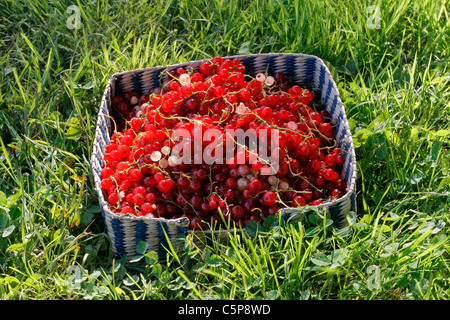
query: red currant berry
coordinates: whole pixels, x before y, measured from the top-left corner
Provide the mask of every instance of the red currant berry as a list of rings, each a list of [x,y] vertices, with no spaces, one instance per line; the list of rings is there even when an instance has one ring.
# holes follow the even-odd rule
[[[251,94],[247,89],[243,89],[238,93],[239,99],[243,102],[248,102],[251,98]]]
[[[111,193],[108,198],[108,202],[111,204],[115,204],[119,201],[119,197],[118,197],[117,193]]]
[[[145,196],[145,201],[148,203],[152,204],[156,204],[157,202],[157,197],[155,193],[146,193]]]
[[[327,170],[324,170],[322,174],[323,178],[324,178],[329,181],[331,181],[333,179],[334,175],[334,170],[330,169],[325,169]]]
[[[321,124],[320,122],[319,128],[318,128],[320,132],[324,135],[328,137],[330,137],[332,132],[332,128],[331,124],[322,122]]]
[[[113,169],[109,167],[106,167],[102,169],[101,173],[101,177],[102,179],[106,179],[113,175],[114,174],[114,170]]]
[[[147,203],[143,203],[140,208],[142,214],[145,215],[146,215],[153,212],[153,207],[151,203],[145,202]]]
[[[197,178],[199,180],[203,180],[207,177],[207,173],[205,170],[201,169],[200,169],[195,172],[196,179]]]
[[[256,179],[251,181],[250,181],[248,185],[248,190],[254,195],[258,194],[262,189],[262,182]]]
[[[108,178],[106,179],[102,179],[101,182],[101,187],[104,189],[109,189],[113,186],[113,182]]]
[[[301,207],[306,205],[306,201],[304,197],[302,196],[295,196],[293,199],[292,203],[293,207]]]
[[[237,184],[236,180],[232,178],[228,178],[225,182],[225,183],[227,187],[227,188],[231,189],[235,189],[237,185]]]
[[[190,191],[195,192],[193,193],[200,191],[202,187],[201,182],[197,180],[193,180],[189,183],[189,187]]]
[[[336,199],[341,198],[343,194],[342,195],[342,191],[338,189],[334,189],[331,193],[331,198]]]
[[[136,169],[130,169],[128,173],[129,176],[131,180],[136,181],[140,181],[142,179],[143,175],[141,171],[142,170]]]
[[[142,205],[145,201],[145,199],[144,195],[139,193],[140,194],[137,194],[133,195],[133,203],[137,205],[138,206]]]
[[[145,187],[141,186],[136,186],[138,187],[133,188],[132,193],[133,195],[140,194],[144,195],[146,191]]]
[[[197,209],[200,208],[203,202],[202,203],[202,198],[200,196],[194,195],[194,197],[193,195],[189,201],[190,204]]]
[[[262,204],[266,206],[270,207],[276,204],[277,196],[275,192],[271,191],[266,191],[268,192],[265,192],[262,198]]]
[[[223,61],[222,57],[218,56],[216,56],[211,60],[213,64],[219,65],[223,63]]]
[[[336,161],[336,157],[334,155],[330,154],[329,154],[325,156],[324,161],[330,166],[332,166]]]
[[[345,161],[343,156],[341,155],[337,155],[336,158],[336,163],[339,164],[343,164]]]
[[[171,191],[172,191],[175,186],[174,182],[170,179],[164,179],[160,181],[159,181],[157,185],[159,191],[160,191],[163,193],[167,193]]]
[[[242,206],[238,205],[232,207],[231,212],[232,218],[236,221],[241,219],[244,215],[245,214],[244,209]]]
[[[136,214],[135,210],[130,206],[124,206],[126,207],[122,207],[121,213],[124,214],[134,214],[139,215],[137,214]]]
[[[346,180],[344,179],[339,179],[335,182],[336,184],[336,188],[344,192],[346,190],[347,184]]]
[[[205,224],[200,217],[195,217],[190,220],[189,229],[194,231],[198,231],[203,229],[205,228]]]
[[[300,155],[305,156],[306,156],[310,154],[310,148],[308,144],[306,143],[301,143],[298,148],[297,151],[298,151]]]

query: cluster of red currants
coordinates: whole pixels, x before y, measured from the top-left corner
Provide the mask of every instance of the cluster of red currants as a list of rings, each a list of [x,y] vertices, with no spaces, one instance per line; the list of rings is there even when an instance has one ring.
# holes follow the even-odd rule
[[[324,110],[315,110],[312,106],[313,95],[308,89],[292,83],[290,78],[280,72],[272,76],[260,73],[253,77],[245,74],[245,66],[238,60],[225,60],[220,57],[215,57],[210,61],[202,63],[197,72],[183,68],[171,71],[160,87],[152,89],[148,94],[132,91],[113,97],[111,102],[117,127],[106,147],[104,158],[104,167],[101,173],[101,186],[106,196],[111,210],[117,214],[172,218],[184,216],[190,218],[190,228],[194,230],[209,228],[208,224],[221,224],[230,219],[236,222],[238,227],[244,227],[250,220],[260,222],[269,215],[275,215],[282,207],[299,207],[307,205],[318,205],[326,201],[339,198],[345,193],[347,184],[340,176],[344,160],[340,149],[336,147],[336,137],[330,114]],[[257,157],[255,161],[249,162],[251,152],[247,146],[241,146],[231,139],[234,156],[212,164],[180,162],[180,158],[170,154],[177,142],[173,134],[178,129],[185,129],[194,137],[196,133],[195,122],[204,130],[213,129],[223,133],[214,142],[214,146],[230,147],[229,140],[225,139],[227,129],[255,130],[256,135],[264,129],[277,129],[279,134],[276,148],[271,148],[267,138],[263,143],[278,160],[277,171],[262,175],[263,169],[271,168],[271,164]],[[200,151],[204,151],[207,141],[203,138]],[[192,157],[196,150],[194,145]]]

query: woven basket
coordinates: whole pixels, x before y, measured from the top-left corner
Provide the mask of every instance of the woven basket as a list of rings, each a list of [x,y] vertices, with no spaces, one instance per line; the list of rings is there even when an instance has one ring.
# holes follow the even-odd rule
[[[112,75],[108,82],[101,102],[91,160],[94,180],[107,231],[111,241],[113,255],[132,257],[137,255],[136,248],[137,244],[142,241],[147,242],[147,251],[156,251],[160,256],[164,256],[169,244],[177,251],[181,243],[177,235],[188,233],[189,220],[185,218],[171,219],[143,217],[137,217],[133,215],[117,215],[109,209],[100,185],[100,173],[104,165],[102,158],[111,135],[113,127],[110,119],[111,113],[111,100],[113,96],[129,91],[136,90],[146,94],[151,89],[160,86],[161,80],[166,80],[168,71],[181,67],[191,67],[195,72],[204,60],[173,65],[153,67],[118,73]],[[356,171],[356,161],[352,138],[343,104],[341,101],[337,87],[328,69],[322,60],[315,56],[300,54],[276,53],[274,54],[255,54],[227,57],[223,59],[239,59],[246,68],[246,74],[254,76],[259,73],[267,73],[272,75],[278,72],[282,72],[292,77],[295,83],[302,86],[306,86],[313,91],[315,96],[320,98],[320,103],[329,112],[336,127],[336,134],[338,146],[343,152],[345,161],[341,175],[347,182],[347,191],[344,196],[336,200],[325,202],[315,208],[329,210],[331,218],[336,226],[340,228],[347,226],[347,216],[350,211],[356,211],[355,189]],[[300,218],[299,209],[287,208],[279,211],[285,220],[294,220]],[[202,235],[209,239],[213,232],[215,238],[226,238],[228,233],[233,230],[222,230],[218,231],[194,231],[198,235]],[[312,209],[304,207],[301,215],[311,213]]]

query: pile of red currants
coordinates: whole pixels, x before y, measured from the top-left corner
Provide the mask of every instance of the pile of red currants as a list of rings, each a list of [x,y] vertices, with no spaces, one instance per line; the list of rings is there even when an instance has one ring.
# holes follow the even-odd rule
[[[314,206],[343,196],[348,183],[340,177],[344,160],[341,151],[336,145],[336,133],[329,113],[312,105],[313,94],[307,89],[293,83],[289,77],[281,73],[271,75],[260,73],[253,77],[245,73],[245,67],[238,59],[224,59],[218,56],[199,65],[198,73],[183,67],[167,72],[167,80],[163,81],[160,87],[151,89],[148,93],[133,91],[114,96],[111,102],[116,129],[113,133],[104,153],[104,167],[101,172],[101,185],[111,211],[120,215],[128,215],[171,218],[186,217],[190,218],[190,230],[206,229],[232,221],[236,222],[236,227],[243,227],[250,221],[261,222],[265,217],[278,213],[281,208],[290,207]],[[254,147],[241,143],[229,133],[237,131],[254,133],[258,144]],[[213,161],[207,161],[204,156],[206,149],[210,149]],[[270,157],[259,156],[263,148]],[[184,148],[179,153],[175,152],[180,145]],[[181,138],[179,132],[189,133]]]

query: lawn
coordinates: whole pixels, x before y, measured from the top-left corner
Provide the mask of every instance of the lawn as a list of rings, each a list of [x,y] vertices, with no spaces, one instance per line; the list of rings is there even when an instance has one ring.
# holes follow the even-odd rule
[[[450,9],[447,0],[389,1],[286,1],[281,0],[237,1],[214,0],[168,1],[36,1],[0,0],[0,299],[24,300],[89,299],[240,299],[435,300],[450,299],[450,179],[449,175],[450,99]],[[274,219],[255,237],[231,233],[228,245],[215,243],[206,247],[198,247],[187,237],[179,257],[169,252],[163,264],[152,251],[139,259],[113,259],[93,183],[90,160],[98,110],[107,80],[116,72],[222,56],[268,52],[304,53],[318,56],[327,64],[338,86],[354,138],[358,166],[357,189],[357,212],[349,215],[350,227],[335,229],[328,219],[315,219],[287,224]]]

